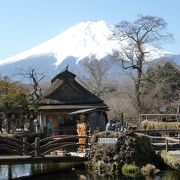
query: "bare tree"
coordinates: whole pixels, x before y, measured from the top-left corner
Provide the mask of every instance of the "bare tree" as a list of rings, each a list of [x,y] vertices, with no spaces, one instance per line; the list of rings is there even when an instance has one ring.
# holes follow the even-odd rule
[[[33,67],[33,69],[26,70],[22,69],[18,69],[17,72],[17,74],[21,76],[24,79],[28,79],[30,83],[31,87],[31,90],[29,96],[30,94],[30,102],[33,107],[33,108],[35,112],[35,117],[36,115],[39,103],[42,97],[41,86],[40,88],[40,83],[45,76],[46,75],[44,75],[40,73],[36,72],[36,71]]]
[[[166,22],[161,18],[160,17],[148,16],[144,16],[140,15],[137,20],[132,23],[131,22],[123,21],[116,25],[112,37],[112,39],[121,41],[121,42],[125,41],[123,50],[122,51],[115,55],[120,59],[122,63],[122,67],[125,69],[129,69],[131,72],[131,76],[134,82],[135,86],[135,92],[136,106],[139,113],[143,111],[143,107],[141,101],[141,86],[143,78],[143,65],[149,57],[155,48],[150,48],[153,46],[157,46],[160,42],[172,37],[172,35],[168,33],[164,32],[167,26]]]
[[[132,83],[128,81],[129,82],[119,85],[115,84],[111,84],[111,88],[113,88],[113,90],[105,93],[102,97],[102,98],[109,107],[110,111],[108,111],[108,115],[109,119],[113,119],[113,120],[121,122],[122,118],[122,113],[124,117],[124,120],[128,122],[128,124],[136,124],[137,116],[137,112],[133,105],[129,95],[131,93],[133,84]]]
[[[107,62],[100,60],[98,60],[94,55],[90,57],[85,61],[83,63],[83,68],[87,71],[89,76],[87,80],[86,78],[86,81],[83,81],[83,84],[90,89],[95,94],[100,97],[105,90],[105,86],[104,84],[107,73],[110,67]]]

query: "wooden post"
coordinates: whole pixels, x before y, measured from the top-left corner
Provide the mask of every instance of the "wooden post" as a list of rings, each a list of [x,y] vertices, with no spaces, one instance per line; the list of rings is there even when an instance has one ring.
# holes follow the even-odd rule
[[[36,137],[35,140],[35,156],[39,156],[39,137]]]
[[[8,179],[12,179],[12,165],[9,164],[8,167]]]
[[[167,153],[169,149],[168,148],[168,140],[166,138],[166,151]]]
[[[88,135],[87,140],[88,147],[89,149],[89,145],[91,144],[91,129],[88,125],[87,137]]]
[[[86,154],[88,158],[89,159],[90,159],[90,155],[91,141],[91,128],[92,127],[88,126],[87,137],[87,143]]]
[[[121,127],[124,127],[124,117],[122,112],[121,111],[120,116]]]
[[[178,132],[179,144],[179,151],[180,149],[180,132]]]
[[[26,149],[27,137],[23,137],[23,155],[26,155]]]

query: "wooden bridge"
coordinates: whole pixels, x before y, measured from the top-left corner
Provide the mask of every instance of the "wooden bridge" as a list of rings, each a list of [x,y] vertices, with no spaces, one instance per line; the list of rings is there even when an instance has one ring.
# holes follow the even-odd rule
[[[71,161],[81,162],[87,159],[88,151],[90,148],[90,142],[91,136],[66,135],[58,135],[56,136],[48,137],[41,139],[38,137],[36,137],[34,142],[32,143],[27,142],[27,137],[20,139],[15,138],[6,136],[0,136],[0,152],[6,152],[7,154],[11,154],[11,156],[6,156],[0,155],[0,163],[27,163],[50,162],[73,162]],[[180,132],[180,129],[173,130],[169,130],[135,130],[134,133],[142,133],[146,135],[150,139],[153,146],[155,150],[167,150],[165,151],[174,150],[180,150],[180,137],[168,137],[164,135],[163,136],[153,135],[156,133],[161,131],[165,134],[171,132],[176,133]],[[81,155],[77,153],[79,147],[83,146],[85,151],[86,152],[82,153],[85,156],[78,156]],[[74,152],[74,154],[70,153],[66,153],[62,150],[69,149]],[[79,142],[80,137],[81,138],[85,139],[85,143],[81,144]],[[62,154],[56,154],[51,152],[57,152],[57,150]]]
[[[84,157],[86,156],[80,157],[78,156],[77,151],[80,146],[82,146],[86,147],[86,151],[84,155],[86,154],[88,149],[89,149],[89,144],[90,136],[67,135],[66,135],[57,135],[59,136],[46,137],[48,138],[41,139],[38,137],[36,137],[34,142],[32,143],[28,143],[27,141],[27,137],[22,138],[24,139],[19,139],[11,137],[4,136],[0,136],[0,150],[1,152],[5,151],[10,154],[12,155],[10,156],[0,156],[0,163],[6,163],[15,161],[18,163],[25,163],[31,162],[29,163],[40,162],[50,162],[54,161],[59,162],[65,161],[63,162],[76,161],[83,161],[88,158]],[[69,148],[69,147],[74,149],[76,155],[73,156],[69,153],[64,153],[63,149]],[[87,139],[85,144],[80,144],[79,142],[79,138]],[[60,150],[61,154],[57,154],[56,156],[51,154],[51,152],[58,152],[55,150]]]

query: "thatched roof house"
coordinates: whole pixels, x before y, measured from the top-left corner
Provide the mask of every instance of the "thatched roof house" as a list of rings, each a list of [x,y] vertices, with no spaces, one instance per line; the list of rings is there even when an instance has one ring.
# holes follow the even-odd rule
[[[100,130],[104,130],[107,119],[106,116],[106,111],[108,110],[108,106],[99,98],[90,92],[81,85],[75,80],[76,75],[72,73],[67,69],[54,77],[51,81],[51,85],[49,89],[45,92],[42,100],[41,105],[39,108],[39,119],[42,127],[45,128],[47,125],[48,120],[52,120],[54,131],[58,131],[54,134],[59,134],[59,131],[64,131],[70,127],[76,129],[76,122],[78,119],[80,114],[86,114],[87,118],[87,123],[89,123],[92,128],[99,127]]]

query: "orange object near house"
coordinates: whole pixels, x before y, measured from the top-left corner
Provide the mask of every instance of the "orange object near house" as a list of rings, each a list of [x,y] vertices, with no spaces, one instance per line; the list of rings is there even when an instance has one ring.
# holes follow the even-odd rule
[[[77,130],[78,136],[82,136],[86,136],[87,134],[87,124],[84,122],[78,122],[77,125]],[[82,138],[80,137],[79,140],[79,144],[81,144],[79,147],[80,151],[84,151],[85,149],[86,139],[88,138]]]

